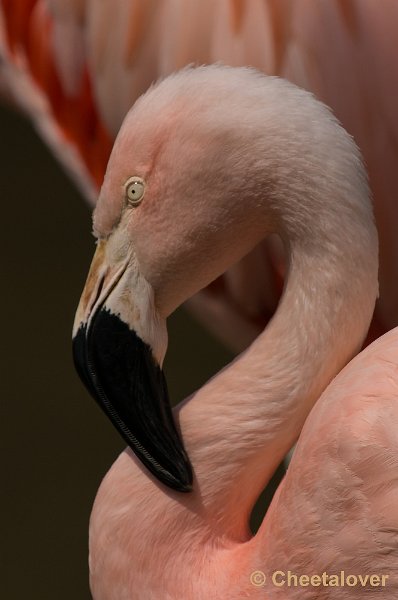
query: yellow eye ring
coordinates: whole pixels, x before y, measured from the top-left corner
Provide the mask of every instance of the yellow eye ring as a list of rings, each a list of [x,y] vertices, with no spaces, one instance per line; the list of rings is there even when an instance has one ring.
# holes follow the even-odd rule
[[[141,202],[143,198],[145,191],[145,181],[141,178],[137,176],[133,176],[128,179],[125,184],[125,194],[126,200],[128,204],[134,207],[138,206]]]

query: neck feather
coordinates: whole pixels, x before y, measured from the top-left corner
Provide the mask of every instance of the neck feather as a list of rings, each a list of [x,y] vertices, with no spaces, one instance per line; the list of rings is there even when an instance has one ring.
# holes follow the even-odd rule
[[[248,531],[248,518],[256,499],[280,462],[297,439],[308,413],[329,382],[360,348],[370,323],[377,291],[377,237],[371,227],[358,232],[357,241],[352,236],[346,241],[328,245],[326,249],[298,242],[291,245],[289,277],[276,314],[265,330],[247,350],[178,409],[180,422],[189,455],[192,460],[203,503],[216,520],[224,521],[222,525],[234,539],[245,539]],[[364,245],[364,234],[368,239]]]

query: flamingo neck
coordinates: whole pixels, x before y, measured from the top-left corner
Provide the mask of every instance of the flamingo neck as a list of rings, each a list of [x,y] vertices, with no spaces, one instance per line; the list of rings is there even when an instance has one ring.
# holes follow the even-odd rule
[[[335,256],[331,256],[329,247],[324,259],[311,249],[292,247],[288,282],[277,312],[268,326],[247,351],[210,381],[179,409],[179,419],[189,455],[193,463],[200,495],[213,521],[221,521],[223,530],[234,539],[247,539],[249,515],[258,496],[287,452],[297,440],[305,420],[315,402],[330,381],[361,347],[373,312],[375,295],[374,258],[359,255],[350,262],[345,255],[345,248],[336,246]],[[367,269],[362,267],[363,262],[371,266]]]

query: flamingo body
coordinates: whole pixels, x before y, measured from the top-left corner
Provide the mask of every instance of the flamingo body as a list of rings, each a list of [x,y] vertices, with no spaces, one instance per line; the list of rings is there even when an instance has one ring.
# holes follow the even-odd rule
[[[364,587],[274,587],[269,577],[277,571],[307,574],[383,574],[388,575],[385,587],[365,588],[368,598],[392,598],[398,593],[398,546],[397,535],[398,513],[398,371],[396,361],[398,349],[398,328],[377,340],[359,355],[336,377],[323,394],[307,419],[287,473],[257,534],[252,538],[249,533],[237,536],[216,529],[199,496],[190,497],[166,494],[148,479],[128,449],[121,454],[102,482],[93,508],[90,527],[91,584],[95,600],[114,600],[121,598],[150,600],[188,598],[218,600],[222,598],[300,598],[350,599],[363,597]],[[250,581],[250,574],[261,570],[269,579],[264,586],[255,587]],[[210,471],[212,464],[204,466]]]
[[[165,349],[164,320],[184,299],[212,280],[266,235],[275,232],[283,239],[289,255],[289,269],[281,302],[271,322],[245,353],[174,410],[174,418],[194,476],[190,493],[183,495],[175,489],[187,490],[184,469],[171,472],[165,444],[160,452],[156,440],[172,430],[166,418],[155,433],[141,427],[143,408],[130,419],[123,406],[120,415],[124,426],[138,436],[116,462],[100,487],[90,523],[90,564],[92,592],[96,600],[137,599],[221,598],[302,597],[304,589],[254,585],[251,574],[262,570],[268,578],[278,571],[309,575],[336,574],[388,576],[388,588],[366,586],[369,597],[388,596],[396,590],[397,450],[396,419],[397,370],[394,360],[397,347],[397,329],[377,341],[334,378],[362,346],[377,295],[377,240],[365,174],[356,146],[323,104],[284,80],[264,77],[252,70],[216,66],[182,70],[151,88],[130,110],[115,142],[94,216],[94,230],[100,242],[75,320],[74,339],[79,341],[78,366],[93,396],[118,410],[120,388],[103,368],[109,354],[101,329],[103,321],[110,341],[116,320],[138,333],[160,367]],[[298,437],[298,445],[287,473],[256,536],[251,536],[247,523],[257,497]],[[362,587],[324,585],[323,598],[351,598],[364,592]],[[129,354],[120,327],[113,348],[118,364]],[[139,180],[142,196],[130,204],[131,181]],[[142,405],[131,386],[130,404]],[[176,169],[178,155],[184,156],[183,168]],[[131,373],[120,371],[120,377],[128,381]],[[152,403],[152,387],[144,388]],[[134,375],[141,382],[142,374],[137,367]],[[308,590],[316,598],[319,589]]]

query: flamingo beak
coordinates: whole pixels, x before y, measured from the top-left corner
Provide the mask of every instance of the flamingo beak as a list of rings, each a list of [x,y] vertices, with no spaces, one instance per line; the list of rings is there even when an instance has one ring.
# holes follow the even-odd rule
[[[173,489],[183,492],[191,491],[192,469],[174,421],[169,401],[166,382],[160,363],[162,359],[145,339],[152,339],[154,347],[160,338],[167,341],[165,323],[154,317],[149,295],[144,289],[134,260],[123,264],[107,260],[107,242],[101,241],[98,245],[76,315],[73,336],[73,355],[76,369],[87,389],[140,460],[157,479]],[[138,303],[133,300],[139,296]]]

